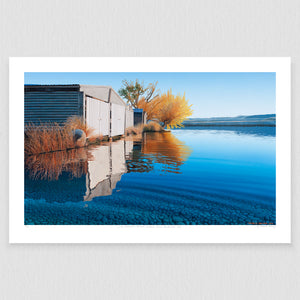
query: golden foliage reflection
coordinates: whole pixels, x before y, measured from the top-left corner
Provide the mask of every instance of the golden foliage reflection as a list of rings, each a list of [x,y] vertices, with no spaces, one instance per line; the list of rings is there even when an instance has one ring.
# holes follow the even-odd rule
[[[191,149],[178,139],[170,132],[154,132],[152,133],[148,133],[143,135],[143,139],[140,145],[141,149],[138,151],[134,151],[131,159],[127,161],[127,166],[128,172],[148,172],[152,170],[154,163],[162,164],[162,171],[173,173],[180,173],[180,167],[187,159],[191,153]]]

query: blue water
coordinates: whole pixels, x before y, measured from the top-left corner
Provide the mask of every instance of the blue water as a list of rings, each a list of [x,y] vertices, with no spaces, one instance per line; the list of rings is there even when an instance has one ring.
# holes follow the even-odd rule
[[[219,128],[189,127],[162,133],[147,133],[142,141],[121,141],[113,143],[112,146],[99,146],[94,149],[82,151],[65,157],[62,155],[40,156],[30,160],[25,169],[25,224],[69,224],[141,224],[145,225],[194,224],[235,225],[268,224],[276,224],[276,220],[275,135],[275,127],[223,127]],[[96,156],[103,150],[107,155],[107,159],[103,154]],[[107,161],[107,172],[104,166]]]

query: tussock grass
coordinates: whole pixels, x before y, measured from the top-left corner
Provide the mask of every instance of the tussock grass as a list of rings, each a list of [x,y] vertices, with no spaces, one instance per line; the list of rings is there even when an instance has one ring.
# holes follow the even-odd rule
[[[161,132],[165,130],[163,128],[159,123],[155,122],[151,121],[153,122],[147,123],[149,124],[144,125],[143,130],[143,132]]]
[[[143,124],[139,125],[135,127],[129,127],[125,129],[125,136],[136,135],[138,135],[142,133],[143,131],[143,125],[141,125]]]
[[[72,133],[72,131],[70,131],[64,127],[61,127],[57,124],[40,124],[39,126],[32,124],[27,124],[25,127],[25,136],[24,147],[25,155],[44,153],[69,149],[74,148],[74,143]]]
[[[144,132],[159,132],[164,131],[164,130],[160,124],[156,122],[153,121],[149,123],[144,125],[145,124],[141,124],[135,127],[130,127],[125,130],[125,136],[135,136],[140,135]]]
[[[91,128],[86,125],[82,117],[78,116],[73,116],[68,118],[64,126],[67,130],[71,131],[77,129],[79,129],[85,132],[86,136],[88,137],[92,136],[94,129]]]
[[[87,137],[89,137],[93,131],[93,129],[89,128],[84,122],[82,118],[77,116],[71,116],[66,122],[64,126],[60,126],[56,123],[41,123],[38,125],[31,123],[25,125],[25,136],[24,147],[25,155],[31,155],[35,154],[66,150],[75,148],[75,145],[73,137],[73,130],[80,129],[84,131]]]
[[[75,148],[75,143],[73,137],[73,131],[76,129],[80,129],[84,131],[87,137],[88,145],[94,145],[99,144],[108,139],[100,135],[92,135],[93,129],[86,126],[81,117],[73,116],[67,120],[63,127],[56,123],[42,123],[38,125],[30,123],[25,125],[25,140],[24,145],[25,155],[31,155],[73,149]],[[161,125],[156,122],[151,122],[145,125],[142,124],[135,127],[130,127],[125,130],[125,136],[137,137],[141,138],[143,132],[159,132],[164,131]],[[120,138],[118,136],[115,140]]]
[[[100,143],[105,140],[105,137],[102,135],[93,135],[87,138],[89,146],[90,145],[96,145]]]

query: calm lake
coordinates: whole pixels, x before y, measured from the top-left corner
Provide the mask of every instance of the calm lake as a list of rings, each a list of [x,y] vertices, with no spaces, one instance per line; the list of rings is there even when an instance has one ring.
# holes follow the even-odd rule
[[[27,157],[25,163],[25,225],[88,224],[123,225],[127,224],[152,225],[188,224],[193,225],[227,225],[276,224],[276,176],[275,127],[188,127],[161,133],[146,133],[142,141],[122,140],[88,149],[81,149]]]

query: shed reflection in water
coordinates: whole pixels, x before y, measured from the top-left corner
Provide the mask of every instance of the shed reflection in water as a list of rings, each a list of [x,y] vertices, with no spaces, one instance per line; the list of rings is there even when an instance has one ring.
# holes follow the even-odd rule
[[[137,172],[148,172],[154,170],[154,164],[160,164],[162,172],[180,173],[180,167],[190,154],[191,150],[169,132],[162,133],[147,133],[142,140],[138,141],[122,140],[91,148],[82,148],[73,150],[50,153],[31,156],[25,158],[25,198],[28,197],[32,199],[44,199],[50,202],[63,202],[70,201],[74,202],[83,201],[90,201],[96,197],[111,195],[121,177],[124,173]]]

